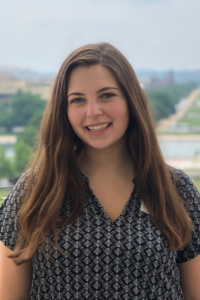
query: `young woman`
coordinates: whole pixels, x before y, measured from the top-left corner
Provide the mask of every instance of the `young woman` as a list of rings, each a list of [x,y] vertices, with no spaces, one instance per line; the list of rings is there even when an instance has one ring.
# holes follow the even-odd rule
[[[124,56],[114,47],[106,43],[86,45],[72,52],[63,63],[55,81],[52,97],[47,105],[41,125],[41,138],[36,157],[30,169],[24,173],[0,209],[1,215],[1,272],[0,285],[2,300],[13,299],[99,299],[158,299],[163,300],[200,299],[200,196],[189,177],[181,171],[166,165],[158,145],[153,122],[146,97],[142,90],[131,66]]]

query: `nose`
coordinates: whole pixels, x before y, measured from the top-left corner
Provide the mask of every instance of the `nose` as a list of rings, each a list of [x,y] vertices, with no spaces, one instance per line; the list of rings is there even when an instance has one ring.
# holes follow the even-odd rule
[[[96,101],[92,101],[89,103],[88,104],[87,108],[87,112],[86,116],[89,117],[93,117],[98,116],[102,114],[102,110],[99,103]]]

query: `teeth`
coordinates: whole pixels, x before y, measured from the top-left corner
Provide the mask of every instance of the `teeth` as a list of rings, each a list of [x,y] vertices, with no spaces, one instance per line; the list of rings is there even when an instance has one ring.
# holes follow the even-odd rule
[[[103,125],[93,126],[88,127],[89,129],[89,130],[93,131],[97,131],[102,130],[109,126],[111,124],[101,124]]]

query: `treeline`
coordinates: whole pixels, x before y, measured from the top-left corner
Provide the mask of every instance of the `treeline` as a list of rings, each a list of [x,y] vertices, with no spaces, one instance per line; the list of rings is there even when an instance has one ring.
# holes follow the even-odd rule
[[[197,87],[197,83],[188,83],[184,84],[176,84],[168,86],[153,90],[149,90],[145,91],[148,99],[153,118],[156,124],[160,119],[166,118],[170,115],[174,113],[175,113],[175,105],[179,102],[181,98],[187,97],[190,92]]]
[[[17,142],[14,148],[15,155],[13,160],[6,157],[5,149],[2,145],[0,148],[0,178],[6,178],[13,179],[19,177],[27,164],[30,157],[34,154],[39,137],[39,130],[40,124],[44,111],[47,102],[38,96],[27,93],[23,93],[19,91],[17,94],[13,95],[8,103],[4,103],[0,102],[0,129],[5,130],[4,134],[13,134],[13,129],[17,126],[23,127],[22,131],[17,133]],[[166,117],[175,112],[175,105],[179,102],[182,97],[186,97],[196,85],[192,83],[189,84],[169,86],[158,89],[145,91],[147,95],[152,113],[155,123],[159,120]]]
[[[0,127],[4,127],[7,132],[11,132],[12,128],[18,126],[30,126],[37,127],[41,120],[45,106],[46,106],[46,101],[40,98],[40,96],[35,95],[28,93],[23,93],[19,91],[14,95],[12,96],[8,102],[0,102]]]
[[[22,131],[15,133],[17,136],[17,142],[14,148],[14,159],[6,157],[5,147],[1,146],[0,149],[0,178],[7,178],[11,180],[20,177],[24,170],[24,169],[28,162],[30,157],[34,154],[39,136],[39,130],[40,124],[44,111],[47,101],[40,98],[40,96],[29,94],[31,93],[22,93],[20,90],[17,94],[13,95],[8,103],[0,103],[0,129],[6,134],[13,134],[13,131],[18,129],[21,127]]]

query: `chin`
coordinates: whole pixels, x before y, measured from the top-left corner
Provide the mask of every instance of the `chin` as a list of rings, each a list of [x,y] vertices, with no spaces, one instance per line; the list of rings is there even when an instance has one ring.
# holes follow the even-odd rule
[[[85,144],[92,148],[97,150],[101,150],[109,148],[114,146],[114,143],[100,143],[92,144],[88,143],[87,145],[87,143]]]
[[[96,145],[87,145],[94,149],[99,150],[105,149],[109,147],[110,146]]]

